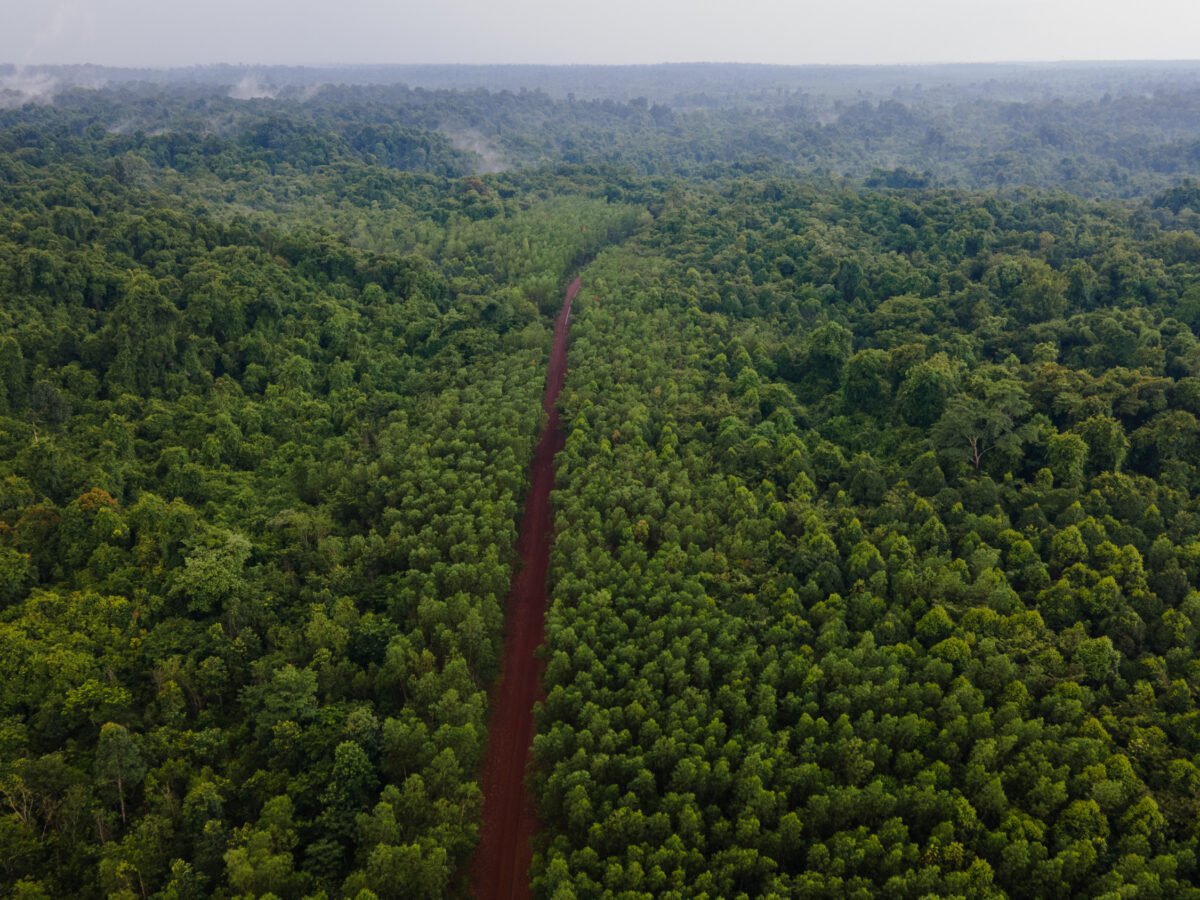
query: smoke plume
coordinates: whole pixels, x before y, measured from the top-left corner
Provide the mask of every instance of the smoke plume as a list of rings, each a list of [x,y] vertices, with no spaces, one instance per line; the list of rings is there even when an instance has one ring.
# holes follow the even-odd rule
[[[474,153],[478,158],[477,172],[481,174],[495,173],[507,170],[510,166],[501,152],[477,132],[468,130],[444,131],[453,147],[458,150]]]
[[[48,104],[53,103],[54,97],[60,86],[59,80],[45,73],[28,72],[18,68],[14,73],[0,78],[0,109],[13,109],[29,104]]]
[[[229,96],[234,100],[276,99],[279,91],[272,86],[265,84],[255,75],[245,75],[239,83],[231,88]]]

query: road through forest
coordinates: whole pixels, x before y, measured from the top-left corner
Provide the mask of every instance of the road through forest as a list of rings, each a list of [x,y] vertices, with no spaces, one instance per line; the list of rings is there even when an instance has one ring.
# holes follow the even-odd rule
[[[482,781],[484,800],[481,839],[473,861],[472,880],[475,896],[481,900],[507,900],[532,896],[529,879],[533,839],[537,826],[533,801],[524,783],[534,734],[533,706],[541,697],[540,681],[543,665],[534,655],[544,640],[544,620],[548,601],[547,580],[553,524],[550,496],[554,480],[554,458],[565,442],[565,433],[560,427],[557,400],[565,379],[570,308],[581,287],[578,277],[567,288],[555,328],[543,402],[548,417],[532,460],[529,489],[519,529],[517,548],[519,559],[505,608],[506,624],[500,676],[491,699],[492,707]]]

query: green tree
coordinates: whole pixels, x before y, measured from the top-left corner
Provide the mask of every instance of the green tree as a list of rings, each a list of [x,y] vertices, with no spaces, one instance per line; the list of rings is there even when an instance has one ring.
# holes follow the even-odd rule
[[[115,791],[119,807],[122,823],[127,822],[127,794],[139,786],[147,771],[136,737],[124,726],[110,721],[101,727],[96,750],[95,773],[98,783]]]
[[[943,414],[933,428],[933,439],[942,450],[952,457],[965,458],[975,469],[979,469],[986,455],[995,452],[1015,458],[1019,456],[1029,431],[1020,422],[1032,407],[1020,382],[1002,377],[980,384],[978,394],[960,394],[950,399]]]

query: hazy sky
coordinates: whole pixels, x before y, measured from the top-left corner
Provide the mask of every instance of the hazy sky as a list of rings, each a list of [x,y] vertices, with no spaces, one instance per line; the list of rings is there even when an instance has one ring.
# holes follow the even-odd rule
[[[0,62],[167,66],[206,63],[646,63],[670,61],[736,61],[798,64],[1097,59],[1183,59],[1200,57],[1200,2],[1196,0],[749,0],[0,0]]]

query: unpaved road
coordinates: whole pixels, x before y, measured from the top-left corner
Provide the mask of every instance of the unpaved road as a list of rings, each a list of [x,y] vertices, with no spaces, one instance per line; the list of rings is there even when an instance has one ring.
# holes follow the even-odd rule
[[[557,400],[565,379],[570,310],[582,282],[577,277],[568,287],[556,323],[543,403],[548,419],[532,460],[530,486],[519,530],[518,548],[519,566],[514,575],[506,605],[506,629],[500,677],[494,689],[483,777],[484,804],[481,840],[473,860],[472,881],[475,896],[481,900],[506,900],[531,897],[530,874],[532,842],[537,826],[533,801],[524,783],[534,735],[533,706],[541,697],[540,678],[543,666],[534,654],[544,640],[544,619],[548,603],[547,580],[553,523],[550,495],[554,483],[554,456],[564,445],[566,435],[560,427]]]

